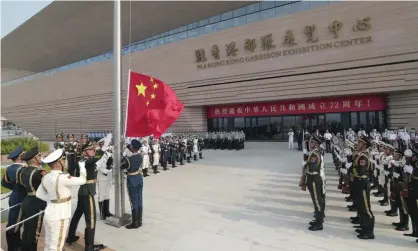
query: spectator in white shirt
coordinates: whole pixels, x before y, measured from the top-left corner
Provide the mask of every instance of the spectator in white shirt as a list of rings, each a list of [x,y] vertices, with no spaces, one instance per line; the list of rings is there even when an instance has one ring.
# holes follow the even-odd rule
[[[288,145],[289,149],[293,149],[292,150],[294,149],[293,142],[294,137],[294,133],[292,129],[291,128],[288,134],[289,138]]]

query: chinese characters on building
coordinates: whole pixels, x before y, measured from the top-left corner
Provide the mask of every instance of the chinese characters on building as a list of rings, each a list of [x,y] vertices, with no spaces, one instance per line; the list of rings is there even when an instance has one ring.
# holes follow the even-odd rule
[[[363,111],[380,110],[385,109],[386,103],[383,97],[377,96],[370,97],[351,97],[336,99],[305,101],[283,102],[276,102],[260,104],[229,105],[222,107],[208,107],[208,117],[227,117],[252,116],[275,115],[297,114],[316,113],[329,113],[336,112],[359,111]]]
[[[223,46],[214,44],[207,56],[204,48],[195,49],[195,58],[197,63],[203,64],[207,67],[198,67],[198,69],[209,68],[227,65],[229,61],[225,62],[220,62],[205,63],[209,60],[220,60],[222,56],[231,59],[236,59],[242,51],[247,52],[254,53],[258,50],[262,50],[266,53],[260,54],[260,58],[252,58],[250,57],[234,60],[234,63],[241,62],[245,62],[281,56],[291,55],[333,48],[337,48],[349,46],[356,44],[365,44],[372,42],[371,37],[366,37],[347,40],[316,45],[314,45],[320,41],[320,36],[318,28],[315,24],[310,24],[305,26],[302,32],[294,30],[287,30],[283,35],[283,40],[276,41],[271,33],[258,38],[254,37],[249,37],[244,40],[243,47],[240,48],[235,41],[231,41]],[[361,31],[366,31],[371,29],[371,18],[369,17],[361,19],[355,21],[352,27],[352,31],[356,32]],[[326,30],[331,33],[334,38],[338,38],[344,27],[344,23],[334,19],[328,26]],[[271,53],[272,49],[276,48],[276,44],[281,44],[286,48],[292,48],[302,42],[306,41],[310,46],[295,49],[288,52],[284,51],[276,51],[276,54]],[[306,37],[302,40],[299,33],[303,34]]]

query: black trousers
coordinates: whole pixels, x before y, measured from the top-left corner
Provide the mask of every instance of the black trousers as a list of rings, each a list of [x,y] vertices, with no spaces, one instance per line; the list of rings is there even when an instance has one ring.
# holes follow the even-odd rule
[[[43,222],[43,214],[39,215],[23,223],[23,229],[22,238],[21,245],[22,243],[21,250],[24,251],[37,251],[37,244],[39,236],[40,236]],[[22,203],[22,213],[23,219],[28,218],[40,212],[46,208],[46,202],[43,201],[34,196],[27,196]]]
[[[395,190],[395,203],[399,211],[400,221],[400,222],[402,225],[403,226],[408,227],[409,223],[409,218],[406,199],[401,196],[402,189],[403,190],[404,183],[402,182],[396,181],[398,182],[394,182]]]
[[[360,178],[356,177],[354,180],[353,185],[355,188],[356,208],[361,220],[363,229],[366,234],[373,234],[374,230],[374,226],[375,218],[371,209],[370,200],[370,184],[368,178]]]
[[[326,140],[326,152],[329,153],[331,152],[331,141],[330,140]]]
[[[325,197],[323,191],[323,181],[320,175],[309,175],[308,173],[307,178],[307,186],[309,191],[314,205],[316,218],[315,216],[316,223],[320,225],[321,224],[323,223],[324,214],[325,202]]]
[[[86,229],[94,229],[96,224],[96,213],[95,200],[93,195],[78,195],[78,200],[76,209],[70,223],[68,235],[69,237],[73,237],[76,235],[76,231],[78,224],[80,220],[84,213],[84,216],[86,224]]]
[[[418,184],[414,187],[410,186],[408,190],[408,197],[406,200],[408,212],[411,218],[412,228],[413,233],[417,233],[418,235]]]

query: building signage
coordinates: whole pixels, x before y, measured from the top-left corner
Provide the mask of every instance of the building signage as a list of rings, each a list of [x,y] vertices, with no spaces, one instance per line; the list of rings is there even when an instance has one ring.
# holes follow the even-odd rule
[[[205,48],[196,49],[194,53],[198,71],[199,70],[214,68],[236,64],[251,62],[284,56],[290,56],[325,50],[342,48],[351,46],[368,44],[372,42],[372,36],[363,36],[342,40],[338,40],[341,31],[342,33],[343,23],[335,19],[327,28],[327,31],[332,34],[337,41],[330,41],[322,43],[318,43],[320,39],[316,25],[306,25],[303,31],[307,45],[305,46],[298,46],[300,38],[296,37],[291,29],[286,31],[282,40],[282,45],[288,48],[276,50],[276,42],[279,43],[279,41],[275,41],[271,33],[259,38],[251,38],[245,39],[243,48],[238,48],[236,42],[232,41],[227,44],[222,48],[215,43],[208,52]],[[352,31],[357,32],[367,31],[371,29],[371,18],[367,17],[356,21],[352,27]],[[242,55],[241,49],[247,55]],[[262,51],[261,53],[256,50]],[[220,58],[226,56],[226,58]]]
[[[322,99],[288,101],[284,101],[249,104],[237,104],[207,107],[207,118],[230,117],[266,116],[279,115],[313,114],[318,113],[332,113],[343,112],[366,111],[380,111],[386,109],[386,97],[382,96],[354,96],[350,97],[341,97]]]

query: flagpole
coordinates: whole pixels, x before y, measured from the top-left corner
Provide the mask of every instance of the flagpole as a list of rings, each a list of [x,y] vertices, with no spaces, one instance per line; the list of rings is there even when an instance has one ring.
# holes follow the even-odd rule
[[[121,65],[121,4],[120,0],[114,0],[113,25],[113,50],[114,84],[113,98],[114,120],[114,128],[113,135],[115,144],[114,147],[114,161],[115,165],[114,174],[115,195],[114,199],[115,207],[115,219],[108,218],[107,223],[112,226],[119,227],[123,224],[123,216],[121,210],[121,196],[122,176],[121,171],[118,167],[120,162],[121,150],[120,144],[116,144],[121,134]]]

